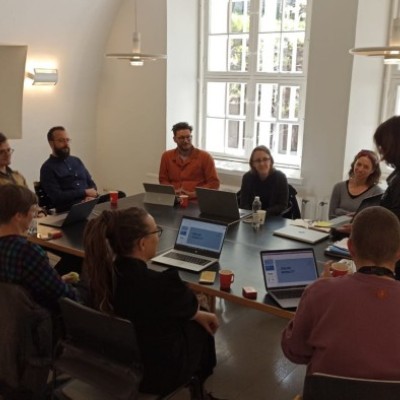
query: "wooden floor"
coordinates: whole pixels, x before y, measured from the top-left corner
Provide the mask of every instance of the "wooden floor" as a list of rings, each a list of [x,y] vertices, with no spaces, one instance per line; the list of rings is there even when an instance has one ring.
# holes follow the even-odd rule
[[[221,322],[221,326],[216,336],[218,364],[214,374],[207,382],[206,388],[217,396],[231,400],[290,400],[301,393],[306,367],[294,365],[284,357],[280,347],[280,341],[281,333],[288,321],[259,311],[246,308],[221,300],[217,300],[217,312]]]
[[[206,381],[206,389],[217,397],[232,400],[293,400],[296,395],[301,393],[306,367],[294,365],[285,358],[280,347],[280,339],[282,330],[288,324],[286,320],[255,310],[233,304],[217,298],[216,311],[219,317],[221,326],[216,335],[218,364],[213,375]],[[88,395],[83,388],[77,387],[68,397],[74,400],[92,400],[92,396]],[[185,389],[174,395],[170,400],[189,400],[189,391]],[[108,397],[96,396],[96,400],[109,400]]]

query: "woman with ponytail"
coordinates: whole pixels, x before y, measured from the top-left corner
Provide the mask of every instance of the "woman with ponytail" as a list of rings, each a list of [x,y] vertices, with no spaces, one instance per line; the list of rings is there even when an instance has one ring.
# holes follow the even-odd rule
[[[214,314],[200,310],[196,296],[179,277],[177,271],[170,269],[163,272],[157,272],[147,268],[146,262],[155,255],[162,230],[145,210],[133,207],[125,210],[103,211],[100,216],[88,222],[84,237],[85,256],[84,267],[88,278],[92,302],[96,309],[131,320],[136,330],[144,368],[144,376],[140,389],[145,392],[165,395],[196,376],[203,382],[211,373],[216,363],[214,337],[219,322]],[[198,398],[209,398],[202,395]]]

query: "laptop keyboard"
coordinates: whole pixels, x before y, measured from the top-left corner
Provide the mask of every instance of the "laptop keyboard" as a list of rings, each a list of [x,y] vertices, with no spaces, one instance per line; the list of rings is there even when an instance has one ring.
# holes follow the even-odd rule
[[[274,295],[279,299],[285,299],[296,298],[301,297],[302,293],[303,293],[304,289],[289,289],[291,290],[278,291],[274,291]]]
[[[171,252],[165,254],[164,257],[166,257],[177,260],[199,265],[205,265],[210,262],[208,261],[210,260],[203,259],[196,257],[183,254],[174,252],[175,251],[171,251]]]

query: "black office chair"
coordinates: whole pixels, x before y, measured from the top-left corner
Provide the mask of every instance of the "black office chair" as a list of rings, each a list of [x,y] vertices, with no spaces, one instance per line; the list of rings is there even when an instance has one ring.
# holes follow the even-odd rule
[[[0,397],[9,400],[42,400],[45,393],[48,375],[51,367],[52,341],[52,325],[50,313],[33,301],[30,295],[22,286],[8,283],[0,283],[0,391]]]
[[[35,193],[38,198],[38,204],[47,214],[51,214],[55,208],[55,207],[51,200],[46,193],[43,188],[40,182],[39,181],[35,181],[34,183],[33,181],[34,189]]]
[[[288,185],[289,193],[288,206],[281,214],[282,217],[290,219],[299,219],[301,218],[301,214],[296,197],[297,193],[296,189],[291,185],[290,184]]]
[[[97,399],[132,400],[155,400],[169,398],[172,394],[166,397],[149,394],[139,393],[139,386],[142,376],[142,366],[134,328],[130,321],[102,313],[66,298],[60,300],[61,313],[65,328],[65,337],[59,341],[56,349],[54,363],[54,380],[59,372],[64,372],[74,378],[63,386],[54,391],[57,399],[73,399],[70,393],[75,391],[84,392],[86,400]]]
[[[391,381],[364,379],[358,379],[346,377],[321,374],[315,374],[311,375],[307,375],[305,379],[302,400],[400,400],[400,381]]]

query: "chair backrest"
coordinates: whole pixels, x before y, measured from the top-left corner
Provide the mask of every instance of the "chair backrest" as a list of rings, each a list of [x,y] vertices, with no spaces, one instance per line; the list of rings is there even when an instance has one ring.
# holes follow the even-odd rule
[[[51,210],[52,209],[56,207],[54,205],[44,190],[40,182],[36,181],[33,183],[35,192],[38,198],[38,202],[39,206],[43,208],[47,211]]]
[[[59,342],[54,364],[56,368],[68,373],[72,376],[114,395],[117,399],[133,399],[137,395],[142,375],[142,366],[134,328],[130,321],[100,312],[80,304],[64,297],[60,302],[61,313],[65,331],[65,338]]]
[[[301,214],[296,197],[297,193],[296,189],[291,185],[289,183],[288,187],[289,191],[288,208],[281,213],[281,214],[284,218],[293,219],[299,219],[301,218]]]
[[[11,398],[4,393],[8,390],[18,393],[28,393],[30,399],[41,398],[46,385],[48,375],[51,364],[52,346],[52,323],[50,313],[33,301],[28,292],[22,286],[9,283],[0,283],[0,337],[0,393],[5,395],[5,398]]]
[[[346,377],[321,374],[306,375],[303,392],[303,400],[355,400],[359,399],[366,400],[396,400],[400,399],[400,381],[390,381],[363,379],[359,379]]]

